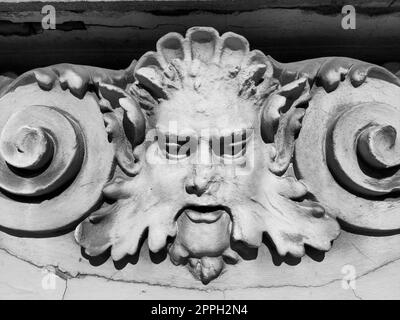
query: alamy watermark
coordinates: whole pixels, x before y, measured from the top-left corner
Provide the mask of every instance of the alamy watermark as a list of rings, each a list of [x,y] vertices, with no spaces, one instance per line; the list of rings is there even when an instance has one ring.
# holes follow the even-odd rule
[[[342,266],[341,273],[345,276],[343,276],[341,284],[343,289],[347,290],[350,289],[355,290],[356,288],[356,282],[357,274],[356,269],[353,265],[349,264]]]
[[[249,174],[254,166],[254,129],[245,129],[233,131],[228,129],[206,128],[199,131],[192,130],[180,131],[177,122],[169,121],[168,128],[148,130],[145,142],[147,150],[152,145],[157,145],[156,151],[158,156],[153,157],[151,152],[147,154],[146,161],[151,164],[179,164],[184,161],[194,165],[214,166],[219,165],[225,166],[227,170],[234,170],[236,174],[241,175]]]
[[[42,19],[41,24],[42,22],[42,27],[44,30],[48,30],[50,29],[55,30],[56,28],[56,10],[54,6],[50,5],[45,5],[44,7],[43,5],[41,12],[44,16]]]
[[[343,16],[341,21],[341,25],[344,30],[347,30],[352,29],[352,30],[356,29],[356,10],[354,6],[352,5],[344,5],[342,9],[342,14]]]
[[[52,270],[47,268],[43,268],[42,271],[43,276],[41,280],[41,285],[44,290],[56,290],[57,284],[57,277],[56,273]]]

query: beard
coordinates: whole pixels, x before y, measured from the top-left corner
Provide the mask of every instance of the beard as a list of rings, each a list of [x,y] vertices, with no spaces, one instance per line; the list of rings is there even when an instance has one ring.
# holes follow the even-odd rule
[[[262,180],[253,188],[247,187],[247,191],[235,189],[229,193],[229,197],[222,197],[212,205],[192,205],[180,193],[173,198],[165,198],[165,193],[154,191],[153,186],[145,188],[141,184],[123,181],[114,181],[103,190],[109,198],[117,197],[116,202],[97,211],[79,225],[75,234],[77,241],[84,247],[87,254],[91,256],[99,255],[111,247],[111,257],[116,261],[126,256],[135,254],[143,235],[148,231],[148,244],[150,251],[157,252],[167,247],[172,262],[177,265],[186,264],[194,275],[206,284],[219,275],[223,269],[226,261],[233,263],[239,262],[239,256],[232,248],[231,244],[239,241],[252,248],[258,248],[262,243],[263,236],[266,232],[274,243],[278,253],[283,256],[290,254],[299,258],[305,254],[304,244],[320,250],[329,250],[332,240],[336,238],[339,232],[339,227],[335,219],[326,214],[323,208],[314,202],[305,198],[307,191],[303,184],[292,177],[277,177],[269,174],[268,183]]]

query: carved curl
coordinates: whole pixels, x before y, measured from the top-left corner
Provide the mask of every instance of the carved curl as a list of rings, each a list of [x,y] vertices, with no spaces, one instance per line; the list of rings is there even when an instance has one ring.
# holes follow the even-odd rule
[[[4,95],[0,100],[0,205],[2,209],[0,224],[3,228],[13,231],[44,233],[64,228],[77,221],[96,205],[101,196],[101,191],[111,172],[113,156],[112,148],[108,142],[97,100],[92,94],[88,94],[80,100],[64,91],[57,85],[48,92],[42,91],[37,84],[28,84],[16,88]]]
[[[318,200],[322,204],[333,214],[351,225],[372,230],[391,230],[400,228],[400,219],[398,213],[400,209],[398,194],[400,187],[400,151],[397,135],[400,129],[400,108],[398,102],[400,98],[400,87],[379,79],[368,78],[363,85],[355,88],[348,77],[336,90],[328,93],[322,90],[316,90],[306,114],[296,147],[295,167],[297,172]]]

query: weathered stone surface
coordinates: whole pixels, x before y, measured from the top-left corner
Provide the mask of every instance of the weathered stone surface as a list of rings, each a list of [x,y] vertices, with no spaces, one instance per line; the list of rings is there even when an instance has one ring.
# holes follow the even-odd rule
[[[167,259],[159,264],[154,264],[149,258],[146,245],[142,248],[142,255],[136,264],[130,264],[118,271],[110,260],[98,266],[93,266],[86,259],[81,257],[79,248],[74,242],[72,235],[51,239],[20,239],[3,234],[0,239],[1,246],[6,247],[8,252],[1,250],[0,260],[1,270],[0,277],[2,298],[24,298],[35,299],[39,298],[62,299],[63,295],[65,299],[246,299],[396,299],[400,297],[400,289],[396,284],[398,280],[398,263],[400,256],[395,249],[400,243],[399,236],[381,237],[377,238],[351,234],[344,231],[332,249],[323,256],[310,253],[313,258],[306,256],[301,262],[288,258],[285,263],[265,247],[260,248],[257,259],[240,262],[206,286],[195,280],[186,268],[176,268]],[[356,272],[355,290],[342,288],[342,284],[345,274],[341,272],[346,265],[354,265]],[[55,270],[58,275],[56,289],[44,290],[41,284],[45,275],[44,268]]]

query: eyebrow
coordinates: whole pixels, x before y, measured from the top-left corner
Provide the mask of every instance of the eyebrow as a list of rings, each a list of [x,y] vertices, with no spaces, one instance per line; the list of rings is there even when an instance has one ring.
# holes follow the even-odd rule
[[[216,137],[214,138],[232,138],[233,136],[233,143],[238,142],[243,142],[248,140],[252,134],[253,134],[254,130],[253,128],[249,128],[245,129],[237,130],[222,136]]]
[[[181,135],[171,134],[167,134],[166,137],[166,143],[174,143],[185,142],[185,143],[191,141],[189,140],[196,138],[192,135]]]
[[[214,133],[209,134],[209,139],[222,138],[226,138],[235,137],[234,141],[244,141],[249,139],[254,132],[254,128],[247,128],[243,129],[238,129],[231,132],[224,131],[222,135],[218,135]],[[173,132],[165,131],[159,128],[156,128],[157,132],[164,136],[168,139],[173,139],[179,141],[185,141],[189,138],[194,138],[203,137],[200,135],[194,131],[191,132],[189,131]]]
[[[195,133],[197,133],[193,130],[188,129],[175,132],[176,131],[171,132],[164,128],[156,127],[155,129],[157,133],[159,133],[165,136],[170,136],[174,135],[178,137],[185,137],[194,136]]]

